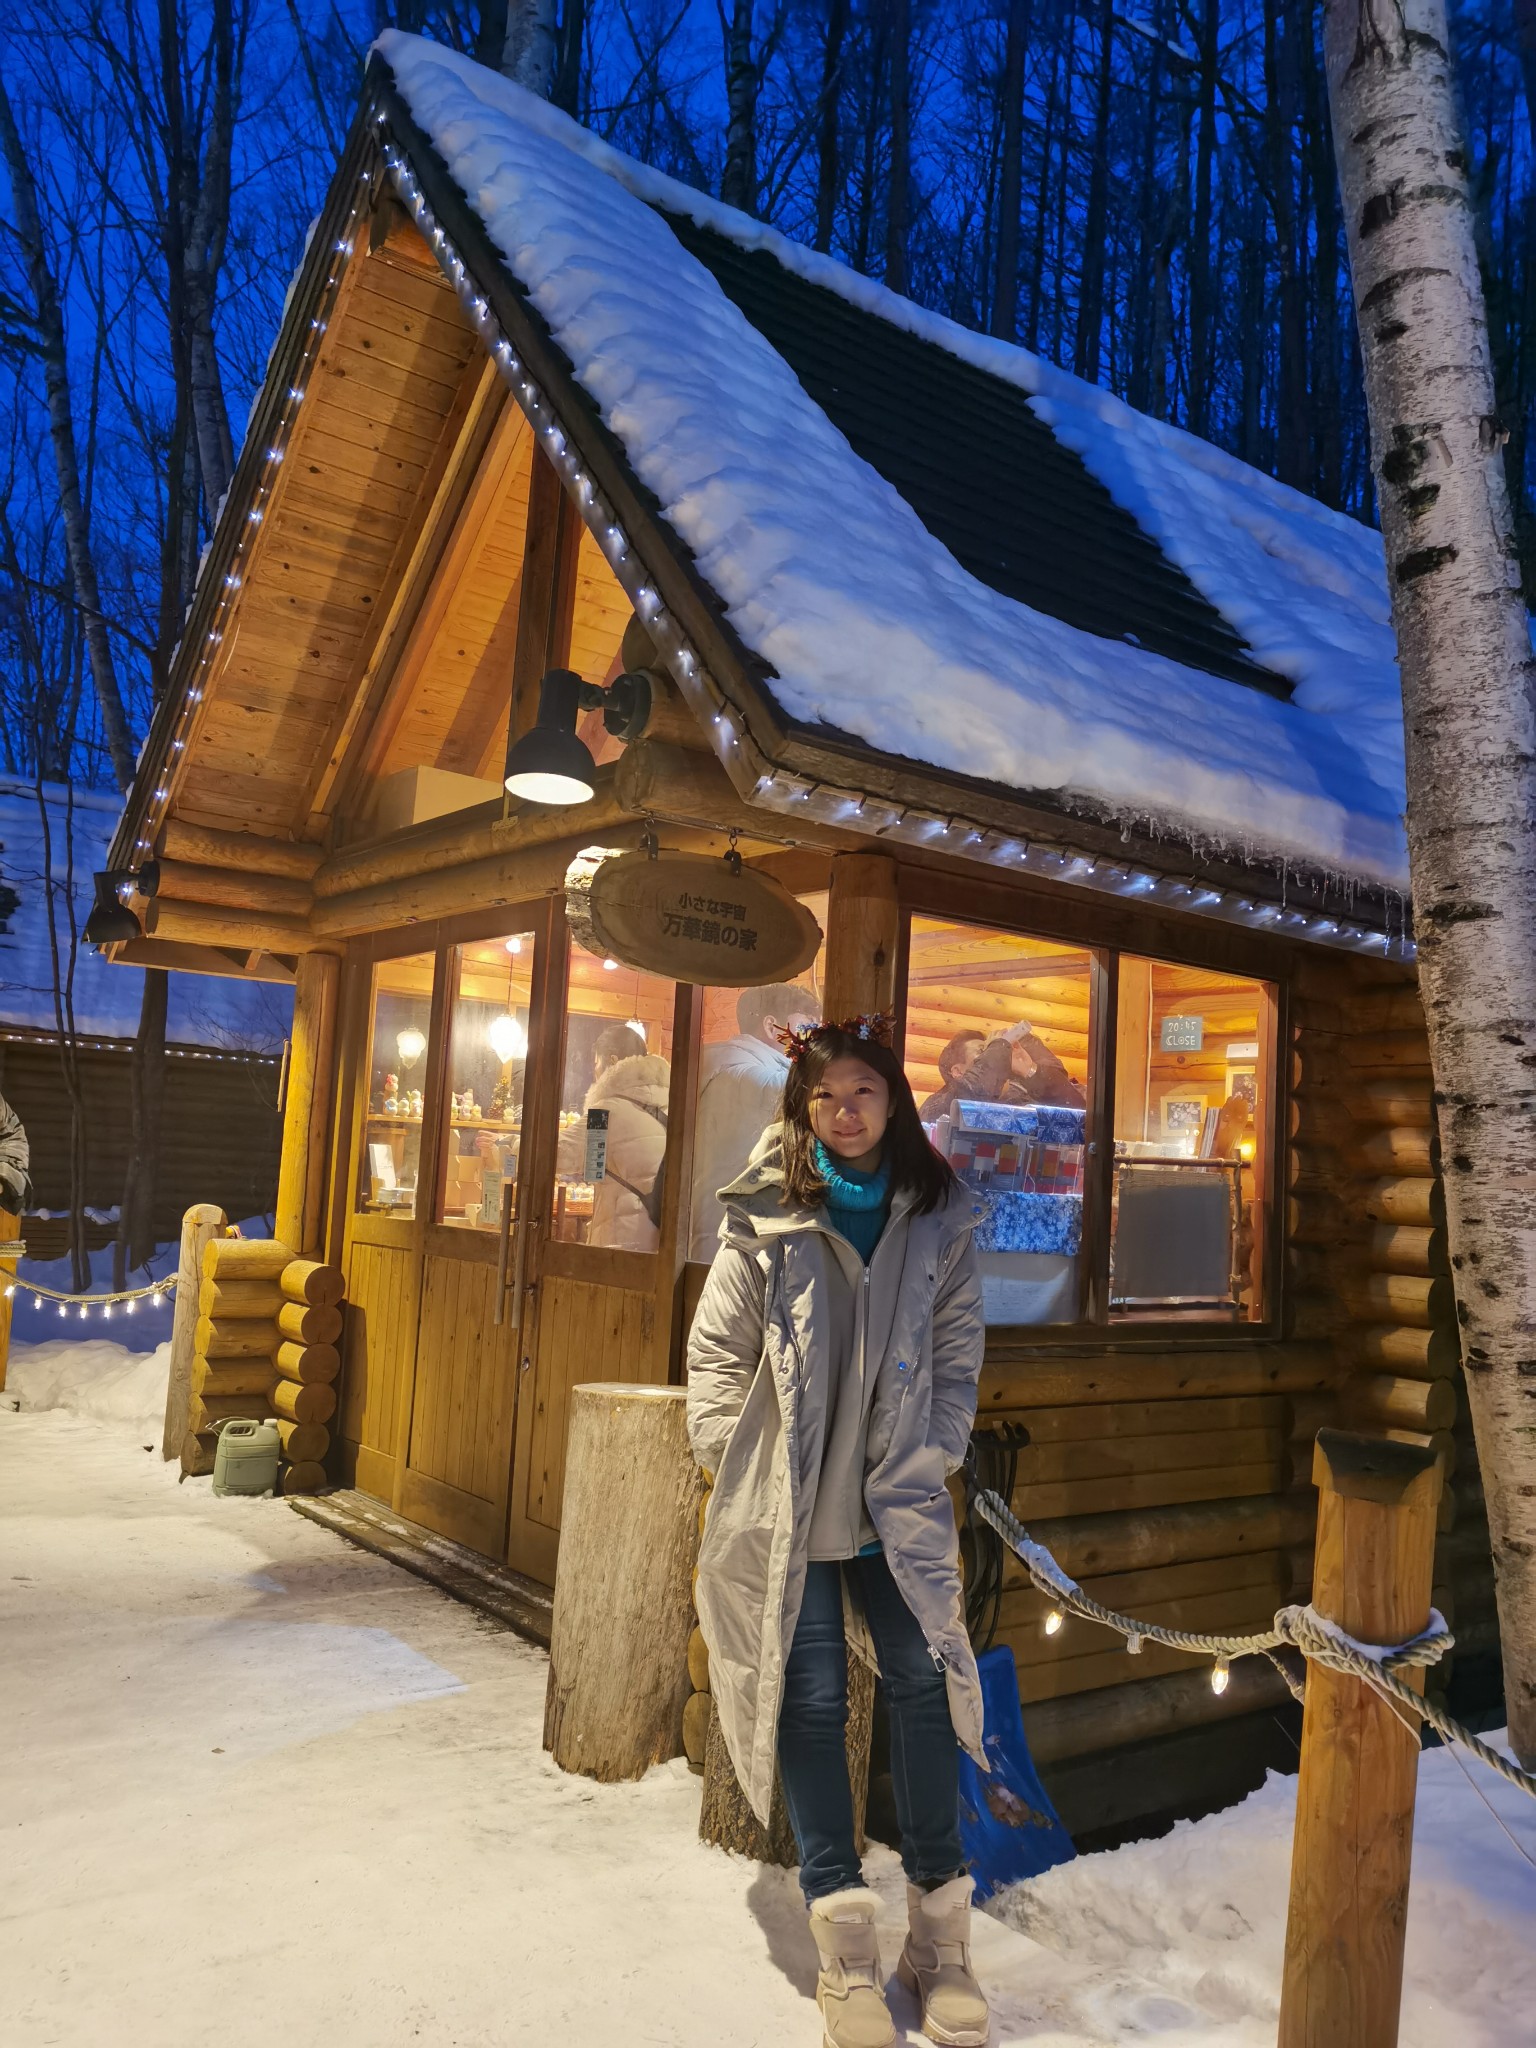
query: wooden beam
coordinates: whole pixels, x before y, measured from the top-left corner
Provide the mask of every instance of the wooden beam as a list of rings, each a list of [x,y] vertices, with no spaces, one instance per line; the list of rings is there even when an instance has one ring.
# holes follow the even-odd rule
[[[340,962],[335,956],[308,954],[298,964],[274,1229],[277,1237],[303,1256],[320,1250]]]
[[[244,947],[235,949],[148,937],[116,943],[110,953],[114,962],[226,978],[232,978],[292,986],[295,978],[295,956],[291,951],[285,957],[269,951]]]
[[[288,841],[251,832],[226,830],[197,825],[177,817],[168,818],[161,832],[159,850],[162,863],[173,862],[306,881],[312,877],[324,856],[321,848],[315,844]]]
[[[886,854],[840,853],[833,860],[827,926],[823,1010],[828,1019],[895,1011],[900,922],[897,861]]]
[[[535,444],[530,484],[527,528],[521,580],[517,639],[512,672],[508,747],[532,727],[536,719],[539,682],[547,668],[568,666],[582,521],[573,500],[566,495],[554,466]]]
[[[524,422],[489,357],[477,349],[464,372],[409,520],[400,536],[374,610],[371,631],[357,651],[349,680],[304,800],[305,833],[320,837],[334,812],[346,809],[373,763],[384,706],[401,686],[400,669],[419,656],[420,636],[430,592],[457,534],[463,535],[466,505],[489,489],[510,456]]]

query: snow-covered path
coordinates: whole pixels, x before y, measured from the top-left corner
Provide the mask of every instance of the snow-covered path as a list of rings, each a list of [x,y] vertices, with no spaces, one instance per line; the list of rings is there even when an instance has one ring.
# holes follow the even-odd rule
[[[582,2048],[815,2048],[818,2036],[804,1921],[792,1880],[697,1845],[697,1784],[679,1763],[615,1789],[560,1775],[540,1753],[544,1658],[439,1594],[271,1501],[213,1500],[206,1483],[186,1485],[115,1427],[56,1412],[0,1414],[0,2037],[5,2048],[191,2048],[191,2044],[467,2048],[559,2042]],[[1008,1907],[1040,1940],[983,1917],[976,1960],[998,2003],[997,2048],[1094,2048],[1150,2038],[1236,2048],[1272,2043],[1291,1787],[1278,1779],[1242,1809],[1156,1843],[1077,1863],[1015,1893]],[[1406,2048],[1515,2048],[1536,2002],[1536,1881],[1442,1757],[1426,1760],[1424,1842],[1416,1887]],[[879,1850],[869,1868],[887,1903],[886,1960],[899,1947],[899,1868]],[[1536,1851],[1536,1824],[1517,1813],[1522,1838]]]

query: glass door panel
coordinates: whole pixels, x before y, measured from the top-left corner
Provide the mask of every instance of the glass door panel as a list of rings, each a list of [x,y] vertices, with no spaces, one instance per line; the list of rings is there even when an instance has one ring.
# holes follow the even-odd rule
[[[657,1251],[669,1137],[668,1116],[676,984],[571,947],[567,986],[560,1124],[551,1226],[555,1242],[643,1253]]]
[[[447,1073],[444,1088],[444,1170],[437,1212],[439,1221],[464,1229],[494,1231],[500,1223],[504,1187],[516,1184],[522,1145],[524,1101],[530,1045],[535,937],[526,932],[463,945],[458,952],[450,1009]]]
[[[416,1214],[435,958],[431,952],[378,961],[372,972],[366,1079],[368,1094],[363,1123],[363,1149],[357,1183],[356,1208],[361,1212],[409,1220]]]

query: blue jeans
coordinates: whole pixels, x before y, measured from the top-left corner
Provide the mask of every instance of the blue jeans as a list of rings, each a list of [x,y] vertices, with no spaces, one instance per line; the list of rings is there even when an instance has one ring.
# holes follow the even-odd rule
[[[788,1812],[801,1860],[801,1883],[807,1902],[864,1882],[855,1844],[852,1801],[846,1762],[847,1660],[841,1577],[846,1572],[875,1644],[889,1716],[893,1792],[901,1835],[902,1862],[909,1881],[927,1890],[964,1870],[958,1824],[958,1747],[949,1712],[945,1679],[881,1554],[841,1562],[810,1562],[805,1594],[786,1666],[777,1751]]]

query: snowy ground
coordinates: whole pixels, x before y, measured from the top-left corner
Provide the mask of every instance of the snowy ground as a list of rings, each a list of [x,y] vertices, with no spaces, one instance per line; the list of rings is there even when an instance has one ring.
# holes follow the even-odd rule
[[[616,1789],[561,1775],[540,1753],[544,1658],[446,1598],[271,1501],[218,1500],[147,1453],[160,1403],[147,1363],[95,1346],[71,1362],[23,1351],[0,1410],[0,1809],[6,1875],[0,1917],[0,2041],[8,2048],[201,2048],[205,2042],[459,2048],[556,2041],[592,2048],[812,2048],[818,2039],[808,1947],[793,1881],[697,1845],[698,1783],[678,1764]],[[977,1962],[997,2002],[997,2048],[1096,2048],[1151,2039],[1221,2048],[1273,2043],[1293,1783],[1277,1778],[1245,1805],[1164,1839],[1072,1863],[1014,1892],[977,1928]],[[1526,2043],[1536,1994],[1536,1878],[1445,1755],[1427,1757],[1422,1775],[1404,2048],[1503,2048]],[[899,1869],[882,1850],[869,1863],[885,1903],[884,1952],[892,1963],[899,1944]],[[1536,1856],[1536,1807],[1488,1778],[1487,1794]],[[61,1393],[70,1409],[32,1407]]]

